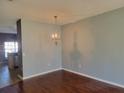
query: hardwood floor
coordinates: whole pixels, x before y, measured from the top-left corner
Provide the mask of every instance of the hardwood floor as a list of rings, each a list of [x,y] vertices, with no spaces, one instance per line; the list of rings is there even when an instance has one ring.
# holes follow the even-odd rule
[[[0,88],[2,88],[9,85],[16,83],[19,81],[20,81],[17,77],[17,71],[15,70],[9,70],[7,64],[0,64]],[[0,93],[1,93],[1,92],[0,91]]]
[[[0,88],[0,93],[124,93],[124,89],[119,87],[114,86],[106,84],[102,82],[101,82],[91,79],[78,75],[65,71],[61,70],[62,71],[58,71],[48,74],[33,78],[25,80],[22,82],[20,82],[14,85],[1,89]]]

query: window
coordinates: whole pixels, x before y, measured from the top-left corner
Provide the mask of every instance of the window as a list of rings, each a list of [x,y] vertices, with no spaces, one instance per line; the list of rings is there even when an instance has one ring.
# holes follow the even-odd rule
[[[8,57],[8,53],[17,53],[18,51],[18,43],[16,42],[6,42],[4,43],[5,55],[6,59]]]

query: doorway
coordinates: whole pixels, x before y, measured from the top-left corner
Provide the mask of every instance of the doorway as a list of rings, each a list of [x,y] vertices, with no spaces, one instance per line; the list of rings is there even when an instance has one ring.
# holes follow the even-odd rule
[[[9,32],[8,30],[8,32],[0,31],[0,88],[2,88],[16,83],[20,81],[21,81],[23,73],[22,75],[22,54],[21,50],[22,52],[21,45],[21,20],[18,20],[15,25],[14,28],[16,25],[16,27],[13,32]]]

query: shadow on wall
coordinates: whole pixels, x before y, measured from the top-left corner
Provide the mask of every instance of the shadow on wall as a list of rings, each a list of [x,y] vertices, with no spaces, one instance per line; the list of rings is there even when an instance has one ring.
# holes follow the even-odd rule
[[[78,32],[76,30],[73,34],[73,49],[70,54],[70,58],[72,63],[71,66],[71,68],[75,69],[76,70],[78,69],[76,68],[81,68],[82,66],[82,56],[83,56],[78,47],[77,39],[78,35]]]

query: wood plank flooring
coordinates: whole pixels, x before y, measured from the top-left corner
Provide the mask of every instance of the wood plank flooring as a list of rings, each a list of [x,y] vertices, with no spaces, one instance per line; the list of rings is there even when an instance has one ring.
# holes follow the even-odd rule
[[[22,82],[20,82],[14,85],[1,89],[0,88],[0,93],[124,93],[124,89],[119,87],[114,86],[101,82],[91,79],[78,75],[65,71],[61,70],[62,71],[58,71],[44,75],[37,77],[25,80]]]
[[[20,81],[17,76],[17,72],[18,73],[16,69],[12,70],[9,69],[7,64],[0,64],[0,88],[2,88],[6,86],[10,85],[14,83],[16,83]]]

